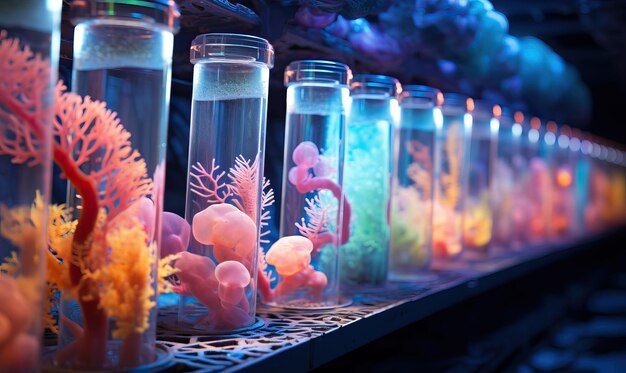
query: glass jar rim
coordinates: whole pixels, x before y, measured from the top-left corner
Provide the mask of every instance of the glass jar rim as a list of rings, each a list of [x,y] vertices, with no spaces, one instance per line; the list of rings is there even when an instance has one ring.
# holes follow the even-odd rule
[[[288,86],[294,83],[303,82],[316,82],[333,83],[348,86],[352,80],[352,71],[348,66],[340,62],[325,60],[299,60],[291,62],[285,69],[284,78],[284,85]]]
[[[77,24],[92,19],[101,19],[105,18],[120,19],[129,19],[145,21],[156,24],[174,33],[178,32],[180,13],[174,0],[154,0],[150,1],[144,0],[73,0],[71,7],[71,13],[72,23]]]
[[[272,45],[265,39],[255,36],[243,34],[225,33],[209,33],[196,36],[192,42],[190,50],[190,61],[192,64],[204,62],[217,61],[225,61],[258,62],[263,63],[271,69],[274,65],[274,50]]]
[[[357,93],[365,93],[365,91],[369,92],[382,94],[393,97],[398,97],[402,91],[402,87],[399,80],[390,76],[374,74],[356,74],[351,81],[350,86],[353,94]]]
[[[417,98],[429,101],[433,103],[433,105],[440,106],[443,101],[443,96],[440,90],[436,88],[428,86],[422,85],[407,85],[402,87],[402,91],[400,95],[400,100]]]
[[[443,92],[443,98],[442,107],[449,107],[462,108],[467,111],[471,111],[474,109],[469,107],[468,103],[473,100],[468,96],[464,94],[451,92]]]

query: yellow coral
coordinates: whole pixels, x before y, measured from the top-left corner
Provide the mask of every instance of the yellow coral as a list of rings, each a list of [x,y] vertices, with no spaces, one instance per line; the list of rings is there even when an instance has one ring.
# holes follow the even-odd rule
[[[20,265],[18,256],[16,251],[12,251],[10,256],[4,258],[4,262],[0,266],[0,273],[13,277],[16,275],[19,270]]]
[[[458,201],[460,194],[460,158],[459,153],[462,146],[462,138],[459,123],[451,125],[446,136],[445,151],[447,157],[449,173],[442,172],[441,177],[441,187],[444,197],[440,202],[444,204],[448,207],[454,209]]]
[[[141,224],[138,220],[132,218],[133,224],[116,227],[108,231],[106,237],[106,244],[110,251],[108,263],[93,271],[87,271],[86,276],[98,284],[100,299],[99,307],[104,309],[106,313],[116,321],[116,329],[112,331],[113,338],[122,339],[133,333],[141,333],[148,329],[150,310],[157,304],[151,299],[155,294],[152,286],[151,273],[155,265],[154,261],[156,249],[155,245],[147,245],[148,237]]]
[[[160,294],[164,293],[168,293],[172,291],[172,287],[170,282],[165,280],[170,276],[179,272],[179,269],[172,266],[173,262],[180,258],[180,254],[176,254],[172,255],[169,255],[163,258],[158,261],[158,284],[157,293]]]

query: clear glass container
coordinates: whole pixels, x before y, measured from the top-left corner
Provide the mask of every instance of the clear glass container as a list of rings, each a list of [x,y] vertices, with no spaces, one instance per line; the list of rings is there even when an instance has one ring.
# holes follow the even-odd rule
[[[348,286],[371,285],[380,285],[387,280],[389,240],[389,226],[387,216],[391,175],[391,136],[394,122],[398,117],[398,105],[397,96],[401,90],[400,81],[391,77],[379,75],[355,75],[351,85],[352,106],[347,120],[346,141],[346,151],[344,169],[344,193],[352,205],[352,215],[350,225],[350,240],[340,248],[340,267],[341,283]]]
[[[177,291],[180,295],[177,329],[219,333],[251,326],[255,320],[257,285],[257,263],[262,217],[263,174],[269,77],[269,71],[273,64],[274,53],[272,47],[266,40],[253,36],[233,34],[206,34],[195,37],[191,47],[191,61],[194,65],[194,71],[186,210],[186,219],[191,226],[192,235],[188,249],[177,262]]]
[[[581,131],[573,128],[568,147],[570,152],[574,168],[573,188],[574,208],[572,224],[572,232],[578,237],[586,235],[585,226],[585,209],[587,201],[589,185],[590,165],[589,157],[583,151],[583,135]]]
[[[523,156],[527,165],[527,174],[525,180],[523,191],[527,205],[526,210],[526,217],[528,222],[527,239],[527,243],[531,246],[535,246],[545,242],[549,231],[546,225],[546,221],[549,216],[550,206],[546,197],[549,193],[551,179],[546,158],[542,157],[542,148],[543,136],[545,129],[541,124],[541,120],[537,117],[532,117],[523,128],[522,139],[522,150]]]
[[[472,127],[472,121],[473,100],[464,95],[452,93],[444,93],[442,107],[443,121],[442,130],[438,134],[435,154],[437,177],[434,202],[433,231],[433,254],[435,259],[456,258],[461,254],[462,247],[464,194],[463,187],[466,183],[469,157],[469,144]]]
[[[492,235],[492,252],[498,255],[508,253],[512,247],[513,235],[513,211],[514,201],[517,197],[514,192],[518,174],[515,165],[519,152],[519,132],[521,128],[515,122],[513,114],[509,109],[496,105],[493,110],[495,119],[499,119],[499,126],[497,140],[497,149],[490,197],[492,205],[493,226]]]
[[[564,125],[557,129],[555,143],[553,144],[552,165],[552,201],[551,220],[552,238],[557,242],[569,239],[574,234],[573,225],[575,217],[575,190],[574,186],[575,172],[575,163],[573,155],[569,148],[570,139],[573,137],[569,126]]]
[[[118,371],[157,364],[164,358],[155,351],[158,242],[160,236],[173,42],[173,34],[177,31],[178,9],[172,0],[145,2],[106,0],[88,0],[73,2],[74,39],[72,92],[84,98],[77,115],[83,114],[83,121],[67,133],[67,139],[73,147],[75,162],[67,162],[64,174],[69,178],[68,203],[78,218],[70,263],[70,287],[64,291],[60,311],[61,315],[59,349],[53,363],[62,369]],[[102,102],[95,106],[93,99]]]
[[[513,185],[512,190],[511,207],[512,211],[511,218],[511,233],[510,248],[513,250],[523,250],[528,242],[530,227],[530,211],[529,194],[527,190],[530,176],[530,171],[528,165],[528,160],[525,155],[525,145],[524,128],[530,127],[529,118],[519,111],[516,111],[513,117],[513,123],[510,129],[510,144],[508,139],[506,122],[504,114],[501,122],[498,152],[510,152],[512,159]],[[507,144],[511,145],[507,150]]]
[[[45,268],[47,248],[46,235],[52,164],[53,89],[57,79],[57,68],[59,53],[61,0],[5,0],[0,3],[0,299],[0,372],[36,372],[40,370],[40,343],[43,330],[41,320],[44,307],[45,281]]]
[[[400,281],[424,281],[432,279],[434,276],[430,269],[432,258],[433,204],[434,192],[437,188],[436,167],[436,140],[443,124],[443,119],[440,106],[443,96],[439,90],[426,86],[410,85],[404,87],[400,99],[400,123],[395,127],[394,137],[391,209],[390,217],[391,237],[391,245],[389,263],[389,275],[391,280]]]
[[[285,70],[285,84],[287,88],[287,110],[282,195],[280,215],[280,238],[266,253],[265,258],[273,278],[271,293],[263,297],[266,302],[285,307],[305,308],[334,307],[341,303],[339,293],[339,246],[347,244],[350,238],[350,204],[344,196],[343,179],[346,116],[350,103],[349,85],[352,77],[351,70],[345,65],[337,62],[318,60],[293,61]]]
[[[492,202],[492,187],[494,176],[494,170],[497,153],[498,132],[500,123],[501,109],[497,107],[498,115],[494,116],[496,109],[493,103],[482,100],[475,100],[472,115],[473,120],[471,133],[467,184],[464,187],[465,195],[463,223],[463,250],[465,259],[483,259],[490,255],[490,250],[492,238],[493,221]]]
[[[554,212],[554,200],[556,167],[555,158],[558,127],[556,122],[550,120],[545,122],[545,131],[540,131],[541,135],[539,143],[540,155],[547,169],[547,178],[542,185],[541,191],[542,195],[543,217],[543,224],[545,231],[545,237],[546,243],[551,244],[555,243],[555,232],[556,226],[553,220]]]

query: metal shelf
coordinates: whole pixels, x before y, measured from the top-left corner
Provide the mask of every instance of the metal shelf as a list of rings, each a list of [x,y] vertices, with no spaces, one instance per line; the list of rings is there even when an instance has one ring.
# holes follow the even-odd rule
[[[320,366],[367,343],[456,304],[539,269],[597,246],[601,240],[610,235],[602,235],[551,247],[540,247],[513,255],[471,265],[459,262],[446,265],[438,271],[438,278],[427,286],[414,283],[389,283],[383,287],[360,292],[352,297],[352,304],[346,307],[324,311],[302,311],[278,309],[260,305],[256,310],[263,327],[227,336],[191,336],[165,330],[159,330],[158,340],[173,351],[174,361],[166,368],[172,371],[201,371],[212,372],[284,370],[287,366],[290,372],[306,371]]]

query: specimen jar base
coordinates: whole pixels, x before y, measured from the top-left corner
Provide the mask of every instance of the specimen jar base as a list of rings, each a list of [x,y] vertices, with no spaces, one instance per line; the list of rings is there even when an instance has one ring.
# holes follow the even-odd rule
[[[352,298],[340,298],[338,303],[336,304],[329,305],[322,302],[314,302],[307,300],[302,299],[290,301],[286,303],[263,303],[266,305],[272,307],[284,309],[299,310],[325,310],[346,307],[352,304]]]
[[[224,336],[235,334],[258,329],[265,326],[265,321],[259,317],[255,317],[254,321],[251,325],[233,329],[224,330],[210,329],[202,325],[195,326],[189,323],[183,322],[179,322],[177,313],[179,308],[175,306],[175,309],[161,308],[159,311],[158,327],[172,332],[172,331],[182,335],[201,335]]]

